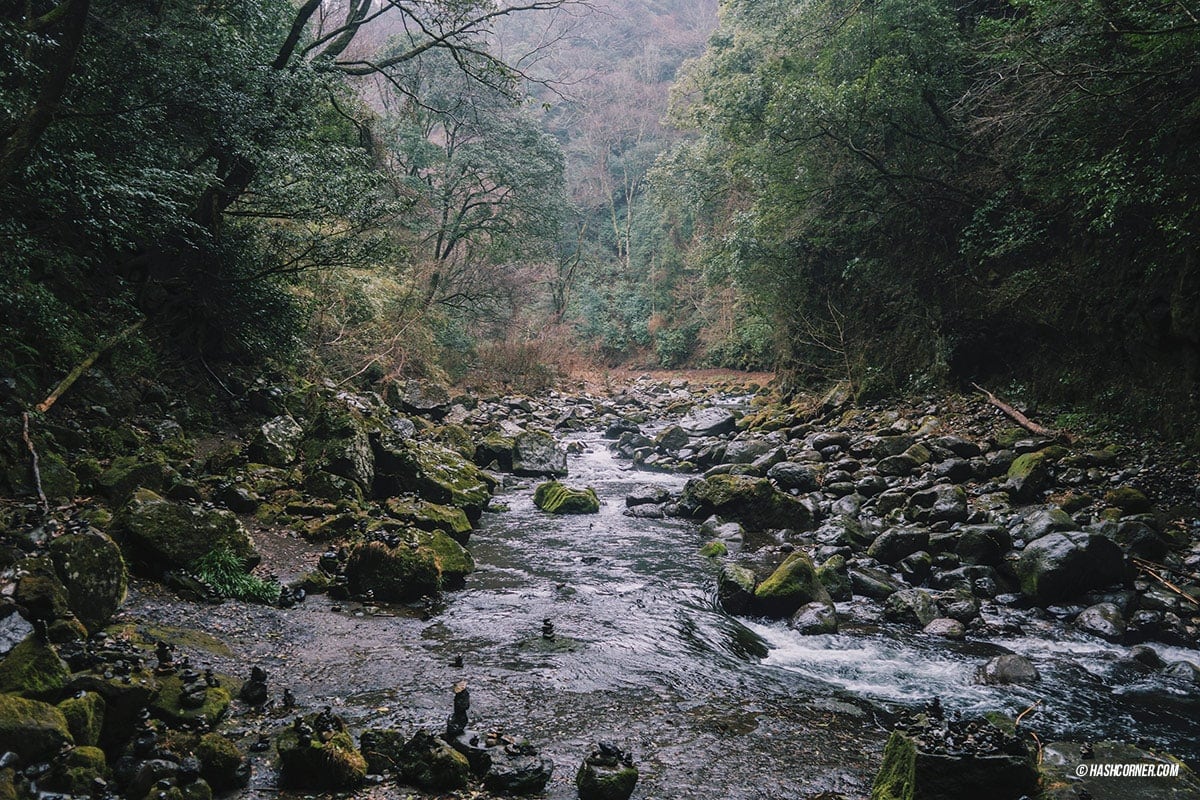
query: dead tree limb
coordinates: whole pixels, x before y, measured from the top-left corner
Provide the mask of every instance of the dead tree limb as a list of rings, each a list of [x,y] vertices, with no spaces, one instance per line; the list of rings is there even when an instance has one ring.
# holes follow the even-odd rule
[[[983,394],[988,402],[999,409],[1023,428],[1037,435],[1070,442],[1070,436],[1064,433],[1053,431],[1031,420],[1011,405],[1001,400],[987,390],[973,382],[972,387]]]
[[[22,414],[23,425],[22,434],[23,441],[30,452],[35,489],[44,512],[49,513],[49,504],[43,489],[39,464],[39,458],[35,447],[29,433],[29,411]]]
[[[1157,568],[1162,568],[1162,566],[1136,557],[1130,560],[1142,571],[1170,591],[1176,594],[1195,605],[1200,606],[1200,601],[1186,592],[1177,585],[1160,574]]]
[[[35,407],[39,413],[46,413],[62,395],[89,369],[102,354],[129,336],[144,324],[144,320],[139,320],[124,329],[93,351],[63,379],[45,399]]]

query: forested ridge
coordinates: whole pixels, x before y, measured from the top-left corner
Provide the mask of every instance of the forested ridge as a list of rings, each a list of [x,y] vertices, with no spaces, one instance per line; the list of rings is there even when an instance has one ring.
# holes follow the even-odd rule
[[[133,324],[145,323],[110,353],[121,374],[157,374],[214,397],[233,397],[266,368],[363,383],[402,375],[469,383],[552,380],[566,353],[603,364],[777,368],[795,385],[846,380],[858,397],[983,381],[1027,402],[1042,400],[1183,433],[1193,417],[1199,328],[1195,255],[1199,38],[1194,10],[1179,2],[742,2],[706,3],[291,3],[61,2],[5,5],[0,172],[5,387],[17,406],[30,407],[87,354]]]

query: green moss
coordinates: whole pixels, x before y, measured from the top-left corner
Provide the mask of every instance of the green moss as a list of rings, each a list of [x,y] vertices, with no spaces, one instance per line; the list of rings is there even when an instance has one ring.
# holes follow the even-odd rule
[[[638,771],[635,767],[621,764],[614,767],[594,766],[585,762],[576,773],[576,786],[580,800],[625,800],[633,793],[638,777]]]
[[[0,664],[0,691],[36,698],[52,697],[60,692],[70,678],[70,670],[49,643],[42,641],[35,635],[31,635],[12,649]]]
[[[249,777],[249,771],[245,765],[246,760],[236,746],[224,736],[218,733],[210,732],[201,737],[195,749],[195,754],[201,763],[201,776],[218,792],[228,791],[245,786]]]
[[[58,709],[49,704],[8,694],[0,694],[0,751],[15,751],[26,764],[49,758],[58,753],[64,744],[73,743],[65,717]]]
[[[139,488],[147,489],[156,492],[162,490],[164,483],[164,465],[159,461],[141,461],[135,456],[121,456],[113,460],[108,468],[96,478],[96,485],[112,502],[118,504],[122,503]]]
[[[107,778],[108,772],[105,753],[96,746],[79,746],[70,750],[54,762],[50,771],[42,783],[46,789],[77,795],[87,796],[92,794],[96,780]]]
[[[257,565],[259,557],[249,536],[235,515],[227,511],[214,510],[173,503],[146,489],[140,489],[120,515],[119,526],[125,535],[124,544],[137,561],[151,565],[185,568],[215,549],[224,548],[234,553],[249,566]]]
[[[54,501],[65,501],[74,498],[79,488],[79,482],[75,474],[59,454],[52,452],[47,452],[41,457],[40,468],[42,487],[43,491],[48,499]]]
[[[77,460],[74,466],[74,471],[77,479],[81,487],[85,489],[90,489],[105,469],[97,459],[90,457],[85,457]]]
[[[1144,493],[1134,487],[1122,486],[1107,492],[1104,497],[1105,504],[1120,509],[1123,514],[1136,514],[1149,512],[1151,508],[1151,503]]]
[[[73,739],[77,745],[94,746],[99,744],[106,704],[102,696],[94,692],[83,692],[80,696],[72,697],[60,702],[57,706],[66,720]]]
[[[0,800],[18,800],[18,796],[16,784],[16,773],[14,769],[10,768],[0,769]]]
[[[414,532],[413,538],[418,544],[418,548],[431,550],[444,585],[451,586],[461,584],[466,575],[474,571],[475,565],[472,555],[460,544],[440,529],[430,532],[422,531]]]
[[[151,711],[154,716],[172,724],[194,721],[202,717],[210,722],[215,722],[224,717],[231,703],[230,693],[223,687],[206,687],[203,702],[199,707],[193,708],[185,707],[182,703],[184,683],[177,675],[159,677],[159,692],[151,704]]]
[[[47,558],[29,558],[19,563],[19,571],[24,573],[17,583],[14,598],[17,603],[24,608],[33,619],[49,621],[63,617],[70,613],[70,604],[67,590],[58,577],[53,567],[53,562]]]
[[[445,741],[424,732],[418,732],[396,752],[397,772],[401,779],[430,792],[441,793],[455,791],[466,787],[470,779],[470,766],[466,756],[449,746]]]
[[[57,572],[67,589],[70,607],[80,621],[92,633],[105,625],[125,599],[127,587],[126,567],[119,548],[107,535],[93,532],[61,536],[53,541],[50,548],[51,556]]]
[[[436,595],[442,588],[441,574],[434,552],[427,547],[410,547],[406,541],[393,548],[382,542],[369,542],[355,548],[350,555],[345,569],[351,592],[360,593],[371,591],[376,599],[391,602],[405,602],[429,595]]]
[[[599,500],[593,488],[579,489],[570,488],[556,481],[550,481],[537,486],[534,495],[534,504],[543,511],[554,514],[590,514],[599,512]]]
[[[428,531],[442,530],[460,543],[465,544],[472,530],[472,526],[464,511],[459,508],[429,502],[413,497],[390,497],[384,503],[390,516],[408,525]]]
[[[738,521],[751,530],[774,528],[808,529],[812,522],[811,512],[795,498],[777,490],[768,479],[742,475],[722,474],[690,480],[684,489],[683,504],[695,510],[698,516],[717,515],[725,519]]]
[[[328,741],[322,742],[315,740],[303,741],[293,728],[287,728],[276,741],[280,762],[280,783],[285,786],[300,789],[338,791],[353,789],[361,785],[366,775],[366,760],[354,746],[353,740],[344,730],[336,732]]]
[[[805,604],[812,602],[831,602],[827,592],[816,575],[816,570],[809,556],[802,551],[796,551],[787,557],[773,573],[755,588],[753,606],[756,612],[773,617],[788,617]]]
[[[874,800],[914,800],[915,776],[917,751],[912,739],[900,731],[893,731],[885,746],[882,763],[873,783],[870,798]]]
[[[725,543],[718,540],[712,540],[703,545],[700,549],[699,553],[702,557],[709,558],[717,558],[726,556],[728,553],[728,549]]]

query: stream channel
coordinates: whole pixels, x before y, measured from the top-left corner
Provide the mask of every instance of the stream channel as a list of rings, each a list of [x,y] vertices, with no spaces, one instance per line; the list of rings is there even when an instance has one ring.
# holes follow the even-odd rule
[[[478,570],[436,610],[378,608],[316,596],[289,611],[230,602],[217,607],[187,605],[144,583],[132,595],[127,614],[212,636],[209,650],[198,658],[241,676],[255,663],[269,671],[273,697],[289,686],[304,711],[330,705],[357,731],[369,727],[441,730],[451,705],[451,685],[465,679],[471,688],[471,727],[525,736],[556,764],[547,798],[574,798],[573,774],[593,741],[610,740],[632,749],[641,769],[637,798],[759,798],[866,797],[879,760],[891,709],[922,706],[937,695],[950,712],[1004,711],[1013,715],[1041,700],[1029,723],[1041,738],[1116,739],[1150,745],[1200,763],[1196,698],[1125,673],[1120,659],[1129,651],[1024,612],[985,606],[983,612],[1019,621],[1024,633],[993,641],[948,642],[897,625],[846,627],[837,635],[799,636],[782,623],[735,619],[715,603],[715,567],[697,553],[704,539],[693,521],[625,517],[625,497],[641,485],[681,490],[687,476],[634,471],[613,456],[598,432],[573,436],[585,447],[569,459],[569,484],[594,487],[603,503],[599,515],[557,517],[541,513],[532,505],[533,482],[515,483],[495,497],[511,510],[486,514],[469,542]],[[972,683],[978,665],[1006,648],[1032,658],[1044,679],[1032,687],[985,687]],[[285,581],[312,568],[318,547],[266,532],[257,536],[267,562]],[[290,721],[296,710],[249,711],[235,703],[232,731],[251,738]],[[243,797],[277,797],[268,752],[255,756],[255,779]],[[1167,660],[1198,660],[1196,652],[1155,646]],[[367,792],[395,798],[399,788],[386,785]],[[547,617],[556,631],[552,642],[541,635]]]

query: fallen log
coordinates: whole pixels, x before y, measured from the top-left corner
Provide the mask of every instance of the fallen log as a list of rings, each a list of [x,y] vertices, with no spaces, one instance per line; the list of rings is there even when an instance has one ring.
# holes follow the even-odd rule
[[[971,386],[984,395],[987,402],[999,409],[1023,428],[1037,435],[1052,438],[1069,443],[1072,441],[1072,436],[1063,432],[1057,432],[1032,421],[1018,410],[1009,404],[1001,400],[992,393],[974,382]]]
[[[124,329],[94,350],[62,380],[46,398],[36,406],[36,411],[45,414],[54,404],[96,361],[105,352],[140,328],[144,324],[144,320],[139,320]]]

